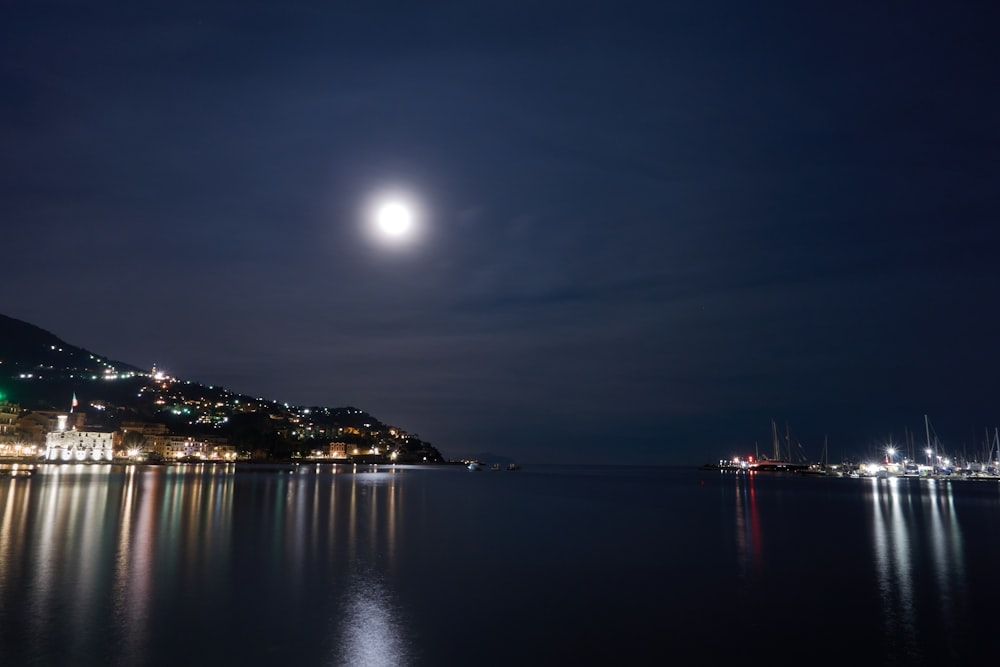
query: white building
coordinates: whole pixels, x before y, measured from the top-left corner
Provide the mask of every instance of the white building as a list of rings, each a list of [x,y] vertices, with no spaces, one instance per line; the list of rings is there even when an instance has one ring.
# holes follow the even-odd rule
[[[46,446],[44,458],[50,461],[113,461],[113,433],[71,430],[57,430],[47,433],[46,438]]]

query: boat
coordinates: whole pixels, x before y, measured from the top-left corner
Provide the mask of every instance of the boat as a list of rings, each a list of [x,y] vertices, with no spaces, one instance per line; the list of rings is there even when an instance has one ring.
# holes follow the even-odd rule
[[[765,459],[749,464],[749,470],[759,472],[801,472],[806,471],[811,467],[806,463],[798,463],[782,460],[775,460]]]
[[[470,471],[478,471],[482,469],[481,464],[477,461],[470,461],[467,466]]]
[[[749,470],[757,472],[798,472],[806,470],[810,467],[808,463],[797,463],[782,458],[781,446],[778,438],[776,422],[772,418],[771,422],[772,428],[772,442],[774,453],[774,459],[760,458],[749,465]],[[790,434],[786,434],[786,440],[790,446],[791,439]]]
[[[509,463],[507,466],[507,470],[510,471],[515,471],[520,469],[519,465],[515,463]]]
[[[0,467],[0,476],[7,477],[29,477],[33,475],[35,466],[31,465],[26,466],[15,463],[10,466],[11,467],[5,466]]]
[[[808,464],[806,468],[796,470],[803,475],[828,476],[834,476],[839,477],[843,474],[838,465],[830,466],[828,458],[828,438],[824,436],[824,442],[822,452],[819,463]]]
[[[983,471],[973,471],[967,474],[967,479],[972,480],[987,480],[1000,481],[1000,473],[989,470]]]
[[[751,464],[748,462],[741,462],[737,460],[732,460],[724,461],[720,460],[718,464],[706,463],[698,467],[698,470],[703,471],[734,471],[738,472],[747,468]]]
[[[1000,480],[1000,464],[995,465],[994,452],[997,452],[996,456],[1000,459],[1000,429],[995,428],[994,438],[986,455],[986,462],[976,466],[968,472],[967,478],[973,480]]]

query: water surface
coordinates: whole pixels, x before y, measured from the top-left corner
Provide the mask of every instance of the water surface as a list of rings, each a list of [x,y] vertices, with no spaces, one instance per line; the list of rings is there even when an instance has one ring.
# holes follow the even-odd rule
[[[1000,586],[1000,483],[973,481],[815,479],[779,473],[750,476],[672,468],[528,466],[518,471],[471,471],[458,467],[277,466],[236,469],[233,465],[130,466],[83,464],[40,466],[32,477],[0,477],[0,662],[5,665],[366,665],[661,664],[696,654],[709,664],[761,655],[774,664],[868,660],[889,664],[952,664],[981,655],[993,637]]]

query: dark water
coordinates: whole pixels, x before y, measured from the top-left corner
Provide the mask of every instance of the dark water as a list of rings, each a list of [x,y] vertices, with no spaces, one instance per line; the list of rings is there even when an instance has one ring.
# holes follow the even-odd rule
[[[0,665],[419,665],[716,664],[760,658],[771,664],[957,664],[995,652],[1000,610],[1000,482],[975,481],[817,479],[773,474],[742,476],[669,468],[527,467],[517,472],[473,472],[460,468],[359,468],[306,465],[294,469],[237,470],[228,466],[158,466],[67,465],[40,467],[32,478],[0,478]]]

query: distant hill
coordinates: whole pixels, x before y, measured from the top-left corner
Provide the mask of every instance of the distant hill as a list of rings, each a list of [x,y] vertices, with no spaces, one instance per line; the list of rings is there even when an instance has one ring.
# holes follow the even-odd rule
[[[129,394],[134,395],[138,386],[146,381],[142,379],[129,383],[121,382],[107,383],[104,378],[140,378],[148,373],[136,367],[68,343],[52,333],[32,324],[0,314],[0,395],[30,409],[68,409],[75,391],[80,400],[110,400],[117,403],[127,403]]]
[[[27,373],[37,374],[58,373],[86,373],[102,375],[110,370],[121,372],[143,372],[137,367],[114,360],[70,344],[47,331],[29,323],[0,314],[0,376]]]
[[[360,453],[371,450],[396,453],[398,462],[439,461],[443,458],[434,447],[402,429],[385,424],[368,413],[355,407],[290,406],[268,399],[233,393],[224,388],[168,377],[154,377],[151,372],[72,345],[40,327],[0,314],[0,398],[14,402],[28,410],[68,410],[74,397],[78,400],[77,412],[87,412],[87,424],[111,429],[126,421],[162,422],[174,433],[220,435],[266,456],[281,457],[326,446],[333,441],[345,442]]]

